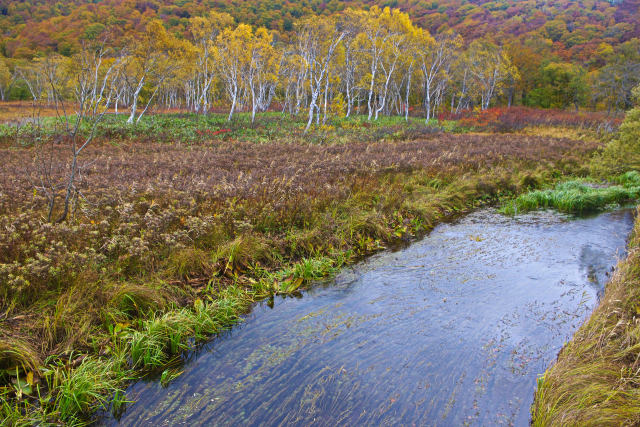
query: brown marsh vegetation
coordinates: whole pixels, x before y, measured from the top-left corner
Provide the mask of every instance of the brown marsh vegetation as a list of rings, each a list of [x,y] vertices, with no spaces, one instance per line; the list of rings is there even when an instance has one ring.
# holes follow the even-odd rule
[[[33,166],[34,148],[3,147],[0,182],[0,320],[3,415],[9,419],[78,421],[87,412],[123,398],[118,387],[135,372],[167,366],[193,345],[193,338],[204,339],[235,321],[251,302],[278,293],[288,293],[360,256],[407,240],[430,229],[436,222],[449,214],[551,181],[562,174],[582,174],[586,157],[597,148],[597,143],[526,135],[435,134],[408,141],[315,145],[296,143],[203,142],[195,145],[128,142],[118,144],[98,143],[88,148],[71,219],[61,223],[46,222],[47,198],[37,190],[38,169]],[[52,145],[50,175],[64,174],[68,157],[56,145]],[[23,418],[25,413],[37,418]]]

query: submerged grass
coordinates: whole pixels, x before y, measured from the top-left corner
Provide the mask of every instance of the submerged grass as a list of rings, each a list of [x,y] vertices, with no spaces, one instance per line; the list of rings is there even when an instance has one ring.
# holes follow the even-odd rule
[[[607,286],[605,296],[588,321],[582,326],[560,354],[556,363],[539,379],[532,413],[534,426],[564,425],[579,426],[628,426],[640,424],[640,324],[639,320],[640,308],[640,220],[638,216],[629,246],[628,258],[620,262],[612,279]]]
[[[501,208],[502,213],[513,214],[522,213],[543,208],[553,208],[566,213],[581,214],[593,212],[604,209],[612,205],[618,205],[637,200],[640,196],[640,174],[634,171],[616,177],[613,181],[622,185],[602,186],[596,185],[583,180],[576,180],[559,183],[554,189],[532,191],[521,195]]]

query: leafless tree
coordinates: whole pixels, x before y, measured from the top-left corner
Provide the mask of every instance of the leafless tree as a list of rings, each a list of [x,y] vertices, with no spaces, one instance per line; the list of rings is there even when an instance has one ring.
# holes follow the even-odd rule
[[[57,115],[56,126],[53,137],[44,138],[38,145],[36,152],[36,161],[40,178],[36,189],[41,191],[46,195],[48,202],[48,221],[63,222],[68,218],[71,204],[77,197],[82,195],[77,184],[82,178],[83,165],[79,162],[81,153],[94,139],[97,127],[110,107],[118,90],[117,81],[120,71],[121,61],[119,57],[110,55],[110,49],[106,47],[105,42],[94,45],[83,45],[81,52],[65,63],[44,62],[43,71],[52,94]],[[67,172],[60,175],[54,173],[55,157],[58,150],[53,147],[55,143],[68,145],[69,163]],[[62,72],[59,67],[67,67],[71,79],[71,85],[65,85],[55,77]],[[65,91],[72,91],[73,107],[65,102]],[[58,198],[62,198],[62,213],[54,218]]]

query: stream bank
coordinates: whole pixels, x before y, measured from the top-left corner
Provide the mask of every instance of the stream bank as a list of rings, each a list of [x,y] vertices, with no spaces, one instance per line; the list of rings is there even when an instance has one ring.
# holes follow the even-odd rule
[[[532,411],[534,426],[558,425],[603,426],[640,425],[640,323],[638,317],[640,310],[640,222],[637,218],[628,247],[628,257],[619,263],[601,302],[587,321],[576,333],[562,350],[554,364],[547,370],[539,382]]]

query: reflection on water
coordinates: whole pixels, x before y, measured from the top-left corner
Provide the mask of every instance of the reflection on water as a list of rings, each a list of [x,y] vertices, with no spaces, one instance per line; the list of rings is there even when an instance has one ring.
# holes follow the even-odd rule
[[[301,298],[276,298],[272,309],[265,303],[259,304],[240,326],[209,344],[185,364],[185,373],[164,389],[158,381],[141,382],[130,387],[129,396],[138,402],[128,408],[119,422],[123,425],[176,425],[180,424],[251,425],[415,425],[528,425],[536,379],[555,358],[560,348],[590,312],[618,257],[622,256],[633,221],[631,210],[613,212],[586,219],[571,220],[546,211],[510,219],[487,209],[472,214],[455,223],[438,226],[428,237],[401,251],[383,253],[346,270],[330,283],[317,285]],[[106,419],[105,424],[117,424],[116,420]]]

